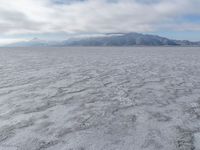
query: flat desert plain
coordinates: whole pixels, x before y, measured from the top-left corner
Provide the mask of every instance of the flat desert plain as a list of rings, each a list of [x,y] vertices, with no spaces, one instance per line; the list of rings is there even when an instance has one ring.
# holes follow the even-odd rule
[[[200,48],[190,47],[108,47],[99,48],[97,47],[58,48],[0,48],[0,150],[200,150]]]

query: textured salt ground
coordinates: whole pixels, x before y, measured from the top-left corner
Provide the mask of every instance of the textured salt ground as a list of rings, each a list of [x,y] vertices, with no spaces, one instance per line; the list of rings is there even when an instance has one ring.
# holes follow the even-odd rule
[[[200,150],[200,48],[141,48],[83,48],[14,48],[0,49],[0,150],[113,150]]]

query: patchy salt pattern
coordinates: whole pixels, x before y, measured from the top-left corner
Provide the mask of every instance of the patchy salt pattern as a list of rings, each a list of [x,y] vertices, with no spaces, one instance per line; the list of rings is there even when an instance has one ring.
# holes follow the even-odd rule
[[[167,47],[165,48],[45,48],[16,48],[0,49],[0,149],[4,150],[121,150],[200,150],[200,48],[173,48]]]

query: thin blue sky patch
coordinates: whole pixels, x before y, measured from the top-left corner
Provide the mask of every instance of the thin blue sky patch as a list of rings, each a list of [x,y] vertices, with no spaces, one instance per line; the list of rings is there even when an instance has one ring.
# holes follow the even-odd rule
[[[155,4],[160,2],[162,0],[136,0],[136,2],[144,4]]]
[[[184,16],[183,19],[184,20],[188,22],[199,23],[200,23],[200,15],[186,15],[188,16]]]
[[[82,2],[87,0],[52,0],[52,2],[59,5],[70,4],[76,2]]]

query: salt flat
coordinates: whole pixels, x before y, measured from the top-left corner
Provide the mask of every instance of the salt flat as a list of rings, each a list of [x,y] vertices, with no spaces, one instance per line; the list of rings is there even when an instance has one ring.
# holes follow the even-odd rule
[[[97,48],[80,47],[78,48],[0,48],[0,55],[0,150],[200,150],[200,48],[178,47],[162,47],[118,48],[111,47]]]

